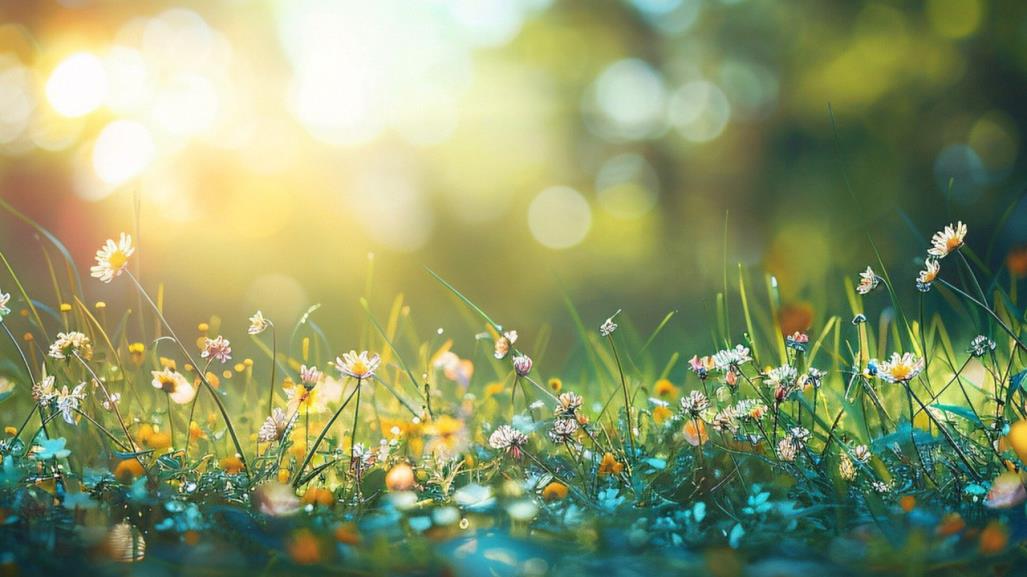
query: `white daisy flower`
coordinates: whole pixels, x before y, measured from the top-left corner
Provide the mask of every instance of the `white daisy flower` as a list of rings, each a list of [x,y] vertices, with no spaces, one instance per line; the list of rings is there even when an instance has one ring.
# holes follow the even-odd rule
[[[121,232],[118,242],[110,238],[96,253],[95,259],[97,264],[91,267],[91,276],[96,278],[105,283],[110,283],[114,277],[119,276],[127,266],[129,259],[133,254],[135,250],[132,244],[131,236]]]
[[[932,247],[928,250],[928,254],[937,258],[943,258],[952,252],[958,249],[964,244],[964,240],[967,233],[967,226],[959,220],[955,225],[949,224],[941,231],[935,233],[931,239]]]
[[[160,371],[151,371],[152,377],[151,385],[155,388],[164,391],[176,404],[188,404],[194,399],[197,392],[191,383],[180,373],[169,368],[165,368]]]
[[[348,353],[344,353],[342,357],[337,357],[335,362],[338,369],[345,375],[353,378],[362,379],[372,378],[380,363],[380,357],[376,354],[370,354],[366,351],[358,353],[352,350]]]

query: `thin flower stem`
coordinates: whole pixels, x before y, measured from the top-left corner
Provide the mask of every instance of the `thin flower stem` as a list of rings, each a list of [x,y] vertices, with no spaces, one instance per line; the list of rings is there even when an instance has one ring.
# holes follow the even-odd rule
[[[300,467],[295,474],[294,488],[301,486],[302,474],[312,459],[318,447],[334,423],[353,397],[359,391],[361,379],[358,379],[358,383],[356,388],[339,407],[325,426],[323,427],[315,441],[308,451]]]
[[[196,407],[198,403],[199,395],[198,391],[191,403],[188,417],[188,421],[186,426],[187,436],[185,443],[184,453],[187,457],[192,434],[192,425]],[[208,372],[210,364],[212,363],[213,359],[209,359],[202,371],[204,375]]]
[[[199,377],[202,383],[214,399],[226,425],[244,470],[249,474],[249,466],[237,434],[227,410],[215,390],[208,381],[205,374],[200,374]],[[130,278],[138,290],[153,309],[164,327],[168,330],[169,334],[183,352],[190,364],[197,366],[188,350],[176,334],[168,321],[159,308],[132,273],[126,269],[125,274]]]
[[[39,412],[42,417],[42,407],[40,407],[38,403],[34,403],[31,409],[26,415],[26,417],[20,426],[15,434],[12,438],[12,441],[18,439],[25,428],[31,419],[33,415],[37,413],[36,409],[39,408]]]
[[[968,458],[952,437],[950,433],[928,409],[912,390],[907,381],[905,386],[910,395],[916,400],[923,410],[939,429],[943,434],[947,441],[953,448],[970,473],[974,480],[980,482],[981,478],[978,474]]]
[[[76,408],[74,411],[83,417],[99,430],[105,434],[123,451],[130,452],[134,452],[135,448],[126,445],[115,437],[110,431],[82,410]]]
[[[169,432],[171,439],[171,444],[173,448],[174,442],[175,435],[170,395],[165,395],[167,403],[168,419],[169,428]],[[187,429],[188,432],[188,426]]]
[[[36,429],[36,430],[30,438],[30,441],[26,445],[25,450],[22,456],[26,456],[32,448],[32,441],[37,437],[40,432],[45,432],[45,425],[52,421],[61,414],[58,412],[54,412],[43,420],[40,427]],[[46,436],[49,438],[49,435]]]
[[[910,418],[910,439],[915,453],[926,476],[934,486],[939,486],[931,474],[921,451],[916,441],[916,430],[913,424],[914,410],[912,394],[909,385],[905,387],[907,393],[908,407]]]
[[[29,378],[32,383],[36,383],[31,366],[25,354],[19,343],[5,322],[0,321],[0,326],[2,326],[5,332],[15,346],[26,369]],[[49,438],[49,434],[45,426],[45,417],[42,406],[37,403],[36,405],[44,434]]]
[[[631,408],[629,395],[623,370],[612,333],[607,335],[608,341],[609,339],[618,370],[621,385],[624,398],[626,421],[628,436],[633,458],[635,453],[635,447],[631,417]]]
[[[137,449],[125,422],[122,417],[117,403],[112,397],[103,382],[87,362],[77,352],[72,352],[77,360],[83,365],[95,382],[103,392],[107,401],[111,406],[133,450]]]
[[[1017,334],[986,304],[979,301],[974,297],[943,279],[939,278],[937,281],[958,294],[969,300],[987,312],[1013,340],[1017,346],[1027,352],[1027,344],[1020,340]]]
[[[356,395],[353,425],[351,432],[350,447],[350,463],[352,464],[354,460],[357,429],[359,421],[359,414],[362,378],[358,378],[357,383]]]
[[[268,416],[270,417],[273,411],[275,382],[276,377],[277,357],[277,345],[276,330],[275,326],[271,321],[267,321],[271,328],[272,338],[272,348],[271,369],[269,390],[268,403]]]

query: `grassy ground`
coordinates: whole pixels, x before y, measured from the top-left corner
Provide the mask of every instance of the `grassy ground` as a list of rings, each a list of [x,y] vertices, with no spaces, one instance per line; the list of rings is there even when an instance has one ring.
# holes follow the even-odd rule
[[[684,573],[719,575],[1016,575],[1022,572],[1027,431],[1023,392],[1025,348],[1016,276],[989,270],[964,241],[974,238],[955,224],[924,246],[924,271],[918,279],[891,279],[883,261],[846,280],[846,308],[818,321],[785,327],[775,281],[743,271],[727,274],[706,350],[680,350],[664,331],[678,319],[634,319],[622,313],[589,327],[567,301],[579,333],[577,360],[562,369],[544,365],[545,335],[529,343],[434,273],[430,273],[457,301],[477,339],[455,343],[444,334],[419,334],[401,296],[382,312],[361,301],[368,320],[352,343],[327,343],[315,306],[294,326],[280,326],[256,313],[250,327],[223,327],[213,318],[194,327],[173,327],[164,318],[161,289],[139,282],[132,272],[135,247],[127,236],[115,239],[100,249],[89,279],[80,279],[70,258],[48,261],[61,302],[46,302],[8,266],[2,324],[8,341],[0,366],[3,402],[20,417],[4,430],[0,479],[0,569],[15,575],[83,569],[103,574],[495,574],[499,575]],[[94,282],[129,283],[139,295],[129,303],[89,303],[85,295]],[[67,255],[60,243],[40,229],[49,253]],[[955,313],[943,315],[930,305],[937,300]]]

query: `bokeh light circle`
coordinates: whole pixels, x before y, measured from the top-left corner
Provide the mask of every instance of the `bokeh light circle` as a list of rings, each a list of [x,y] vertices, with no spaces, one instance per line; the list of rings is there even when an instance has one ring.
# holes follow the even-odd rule
[[[666,89],[661,75],[650,64],[638,59],[623,59],[610,64],[598,77],[591,92],[591,100],[586,102],[586,113],[593,117],[591,125],[601,136],[613,140],[635,140],[653,137],[663,132],[665,127]]]
[[[649,212],[656,204],[658,195],[659,179],[653,167],[641,155],[629,153],[616,156],[606,161],[598,171],[595,184],[598,201],[604,210],[619,218],[638,218]]]
[[[555,186],[544,190],[535,197],[528,209],[528,224],[534,238],[543,245],[552,249],[565,249],[579,244],[586,236],[591,228],[592,220],[591,209],[586,199],[575,189],[563,186]]]
[[[938,154],[933,167],[936,184],[941,191],[947,194],[952,201],[958,204],[970,204],[979,198],[987,178],[987,171],[978,153],[972,148],[965,144],[955,144],[947,147]]]
[[[139,175],[153,161],[155,146],[149,130],[137,122],[126,120],[118,120],[110,123],[101,131],[94,145],[92,157],[92,164],[97,176],[103,181],[112,185],[119,185]]]
[[[102,105],[107,95],[108,85],[106,72],[102,61],[94,55],[86,52],[79,52],[69,56],[59,63],[50,76],[46,85],[46,94],[50,103],[57,112],[63,116],[74,118],[91,113]]]
[[[670,105],[670,120],[678,132],[689,141],[700,143],[716,139],[726,127],[731,115],[731,107],[724,92],[716,85],[710,82],[700,80],[687,83],[674,92]]]

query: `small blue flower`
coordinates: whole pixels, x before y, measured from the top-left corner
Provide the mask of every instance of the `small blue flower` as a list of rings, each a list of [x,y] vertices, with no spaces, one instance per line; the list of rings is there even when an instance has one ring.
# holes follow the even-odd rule
[[[46,439],[39,441],[38,446],[34,454],[35,458],[41,460],[47,460],[55,458],[60,459],[68,457],[72,452],[65,448],[66,442],[66,438],[57,438],[55,439]]]
[[[734,549],[738,549],[741,543],[741,538],[745,535],[745,531],[740,523],[736,523],[731,530],[728,536],[729,546]]]

